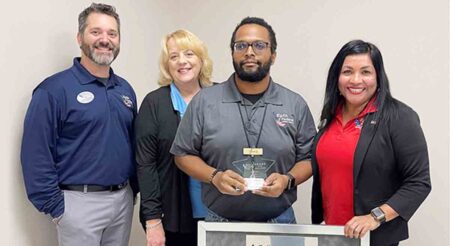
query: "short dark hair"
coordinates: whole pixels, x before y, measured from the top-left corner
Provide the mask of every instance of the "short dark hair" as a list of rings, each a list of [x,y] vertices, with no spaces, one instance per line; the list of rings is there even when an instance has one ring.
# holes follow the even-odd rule
[[[232,52],[234,51],[234,47],[235,37],[237,30],[242,26],[248,24],[256,24],[261,26],[267,29],[268,33],[269,31],[270,41],[271,53],[276,53],[277,44],[276,37],[275,33],[272,28],[264,19],[257,17],[246,17],[238,24],[233,32],[231,39],[230,47]]]
[[[343,99],[339,92],[338,85],[339,76],[345,59],[348,55],[363,54],[369,54],[370,57],[376,72],[377,80],[377,97],[375,103],[377,106],[377,117],[388,118],[390,114],[387,112],[394,110],[396,101],[392,96],[390,90],[389,81],[384,68],[383,59],[380,51],[374,44],[360,40],[352,40],[344,45],[340,50],[334,59],[329,69],[326,86],[324,104],[321,115],[319,127],[320,129],[325,128],[330,124],[335,115],[336,109]]]
[[[116,11],[115,7],[114,7],[110,5],[99,3],[92,3],[89,7],[85,9],[79,14],[78,19],[78,25],[79,23],[78,30],[81,35],[84,31],[87,25],[86,21],[87,21],[88,16],[92,13],[99,13],[107,15],[114,17],[117,23],[118,29],[119,34],[120,32],[120,21],[119,16]]]

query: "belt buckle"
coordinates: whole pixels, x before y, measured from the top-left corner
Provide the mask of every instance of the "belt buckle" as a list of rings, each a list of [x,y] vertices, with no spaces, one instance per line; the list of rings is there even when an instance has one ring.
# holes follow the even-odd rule
[[[88,185],[83,185],[83,193],[87,193],[88,191]]]

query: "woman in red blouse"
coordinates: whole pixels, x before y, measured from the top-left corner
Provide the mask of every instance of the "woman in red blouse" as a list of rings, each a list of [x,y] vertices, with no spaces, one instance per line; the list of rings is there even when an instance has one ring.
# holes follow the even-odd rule
[[[398,245],[399,241],[408,238],[407,222],[429,193],[431,188],[427,147],[417,114],[409,107],[392,97],[389,88],[389,82],[385,72],[381,53],[375,45],[359,40],[354,40],[344,45],[333,61],[328,74],[325,97],[318,134],[314,142],[312,162],[314,176],[312,202],[312,219],[314,224],[324,222],[330,225],[345,225],[345,235],[350,238],[360,238],[370,231],[371,245]]]

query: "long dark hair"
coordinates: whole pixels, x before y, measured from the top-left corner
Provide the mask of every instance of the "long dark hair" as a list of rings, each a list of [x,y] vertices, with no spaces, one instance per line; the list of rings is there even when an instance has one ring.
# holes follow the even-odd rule
[[[378,122],[381,119],[388,119],[391,111],[395,109],[396,102],[390,93],[389,81],[384,69],[383,60],[381,53],[377,47],[374,44],[360,40],[352,40],[344,45],[340,50],[334,59],[329,69],[327,80],[324,103],[320,119],[319,130],[328,127],[335,115],[336,110],[340,102],[344,100],[339,91],[338,86],[338,82],[344,60],[348,55],[363,54],[369,54],[376,72],[377,78],[377,90],[375,103],[378,109],[375,118]]]

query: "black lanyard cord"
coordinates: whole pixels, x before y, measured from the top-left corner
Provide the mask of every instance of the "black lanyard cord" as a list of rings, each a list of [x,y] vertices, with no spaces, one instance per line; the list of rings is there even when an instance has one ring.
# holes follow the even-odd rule
[[[243,116],[241,108],[239,104],[240,103],[235,104],[238,106],[239,111],[243,128],[246,138],[248,146],[249,147],[251,147],[247,131],[246,125],[245,125]],[[268,106],[266,103],[265,107],[261,123],[261,125],[257,139],[255,146],[256,149],[257,147],[262,133],[263,127]],[[247,123],[251,122],[250,121],[244,100],[242,98],[242,102],[244,102],[244,105],[243,105],[247,115]]]

